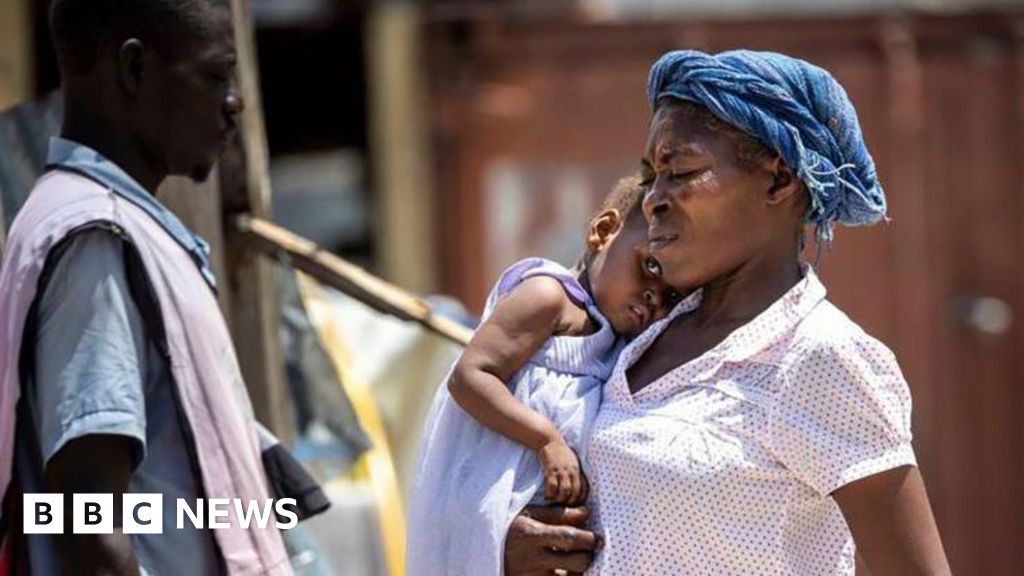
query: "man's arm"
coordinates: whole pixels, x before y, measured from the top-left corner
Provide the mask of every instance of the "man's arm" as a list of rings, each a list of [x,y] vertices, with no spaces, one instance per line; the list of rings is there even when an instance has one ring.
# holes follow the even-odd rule
[[[951,574],[921,476],[916,466],[905,466],[873,475],[846,485],[835,491],[833,495],[844,515],[854,538],[859,553],[873,576],[900,575],[946,575]]]
[[[532,506],[527,508],[513,520],[506,535],[504,562],[506,576],[548,576],[559,570],[572,574],[581,574],[589,568],[595,551],[601,547],[601,537],[584,528],[589,520],[589,511],[585,508],[544,507]]]
[[[43,467],[43,481],[46,491],[65,494],[65,534],[53,539],[64,574],[138,575],[139,567],[129,538],[119,530],[109,535],[71,534],[73,493],[114,494],[114,525],[120,527],[122,494],[127,490],[132,472],[145,455],[145,409],[146,339],[144,323],[131,295],[124,262],[124,240],[100,228],[76,234],[49,265],[50,275],[41,291],[35,323],[33,370],[34,421]]]
[[[140,573],[130,539],[121,529],[122,497],[128,486],[133,469],[136,450],[133,439],[112,435],[88,435],[69,441],[51,459],[46,469],[44,480],[48,492],[65,494],[65,510],[72,510],[72,494],[92,493],[113,494],[114,507],[112,513],[115,528],[113,534],[72,534],[72,513],[66,513],[64,534],[56,537],[55,541],[63,573],[69,575],[101,575],[134,576]]]

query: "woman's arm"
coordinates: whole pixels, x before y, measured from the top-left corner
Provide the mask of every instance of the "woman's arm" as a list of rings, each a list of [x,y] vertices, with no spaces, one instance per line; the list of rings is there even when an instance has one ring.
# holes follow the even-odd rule
[[[872,576],[901,575],[946,575],[951,574],[919,469],[912,466],[905,466],[867,477],[839,488],[833,494],[848,524],[859,552]]]

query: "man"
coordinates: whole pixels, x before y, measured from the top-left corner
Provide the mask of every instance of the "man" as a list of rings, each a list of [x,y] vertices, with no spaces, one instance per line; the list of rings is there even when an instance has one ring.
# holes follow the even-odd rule
[[[209,268],[208,248],[157,201],[153,194],[168,175],[186,175],[198,181],[206,179],[234,131],[243,105],[234,85],[235,52],[228,0],[55,0],[51,10],[51,26],[63,82],[65,115],[60,137],[51,141],[48,169],[11,228],[0,278],[0,463],[14,462],[14,466],[0,465],[0,494],[5,494],[2,526],[12,538],[15,574],[291,574],[278,530],[241,527],[232,511],[225,531],[176,526],[176,500],[182,498],[194,508],[198,498],[268,498],[253,422],[233,349],[214,297],[215,280]],[[64,536],[20,535],[21,517],[10,512],[21,504],[21,493],[64,493],[66,525]],[[72,493],[114,494],[114,534],[71,534]],[[122,495],[129,492],[163,495],[163,534],[125,535],[120,527]]]

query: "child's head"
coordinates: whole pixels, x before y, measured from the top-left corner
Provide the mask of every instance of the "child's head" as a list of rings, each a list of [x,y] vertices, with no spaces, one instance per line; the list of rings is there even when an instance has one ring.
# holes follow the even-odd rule
[[[670,308],[679,301],[679,295],[661,281],[660,265],[649,253],[646,221],[640,208],[646,190],[639,176],[630,176],[619,181],[612,193],[606,198],[598,214],[590,222],[587,238],[587,250],[584,256],[585,277],[592,295],[599,309],[618,333],[629,336],[637,335],[653,322],[665,316]]]

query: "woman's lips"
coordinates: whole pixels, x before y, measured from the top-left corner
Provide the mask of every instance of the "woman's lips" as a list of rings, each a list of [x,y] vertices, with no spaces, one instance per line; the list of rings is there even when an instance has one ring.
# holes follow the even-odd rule
[[[652,236],[649,241],[649,247],[652,252],[657,251],[674,242],[679,237],[675,234],[661,234],[656,236]]]

